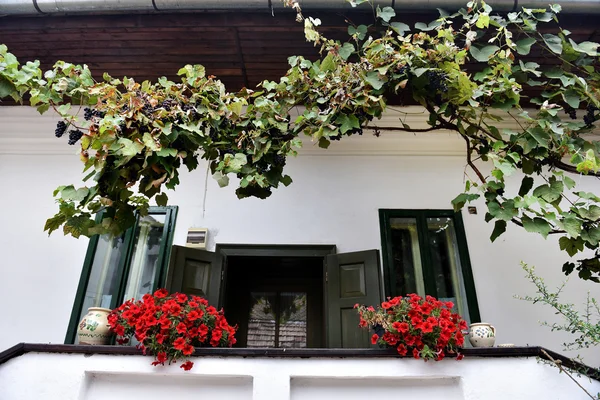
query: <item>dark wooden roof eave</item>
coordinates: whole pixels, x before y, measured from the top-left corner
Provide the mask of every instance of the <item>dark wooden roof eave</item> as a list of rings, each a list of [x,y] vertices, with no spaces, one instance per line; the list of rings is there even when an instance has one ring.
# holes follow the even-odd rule
[[[278,80],[288,69],[287,58],[292,55],[301,55],[311,59],[319,58],[318,50],[305,41],[301,24],[295,22],[295,14],[287,10],[277,10],[273,17],[270,12],[217,12],[62,16],[0,18],[0,43],[4,43],[22,62],[39,58],[43,69],[48,69],[58,60],[88,65],[98,80],[104,72],[116,77],[129,76],[139,81],[148,80],[156,81],[161,75],[177,81],[176,73],[184,64],[204,64],[208,73],[221,79],[229,91],[236,91],[245,86],[252,88],[264,80]],[[324,23],[320,30],[328,37],[344,41],[348,39],[347,29],[348,21],[356,24],[372,22],[372,16],[364,13],[310,12]],[[600,40],[595,16],[582,16],[564,15],[562,21],[564,27],[572,31],[574,41]],[[429,21],[437,16],[437,12],[428,12],[399,14],[399,19],[411,25],[418,21]],[[528,58],[541,64],[551,62],[543,54],[533,54]],[[405,100],[397,98],[391,104],[402,104]]]

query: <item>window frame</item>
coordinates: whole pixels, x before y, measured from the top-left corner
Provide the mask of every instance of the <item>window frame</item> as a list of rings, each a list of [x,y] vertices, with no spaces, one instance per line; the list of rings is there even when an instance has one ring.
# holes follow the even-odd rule
[[[471,322],[477,322],[481,321],[468,249],[465,231],[461,213],[452,210],[430,209],[379,209],[379,215],[383,264],[384,287],[386,296],[395,297],[406,293],[396,293],[392,283],[395,282],[395,273],[393,262],[391,230],[390,218],[414,218],[416,222],[423,272],[423,278],[427,294],[437,297],[437,291],[431,267],[431,260],[428,243],[427,219],[441,217],[452,218],[455,231],[464,284],[469,315]]]
[[[165,216],[165,223],[159,251],[161,255],[155,274],[153,291],[165,285],[173,240],[178,208],[177,206],[168,206],[162,207],[154,206],[149,208],[148,215],[156,214]],[[92,269],[93,261],[101,235],[94,235],[90,239],[84,260],[83,266],[65,338],[65,344],[75,344],[76,328],[80,318],[84,299]],[[127,279],[129,275],[134,246],[134,238],[139,222],[139,216],[137,214],[135,224],[122,234],[125,254],[117,267],[117,273],[119,277],[118,291],[111,299],[110,309],[114,309],[121,303],[120,299],[124,296],[127,284]],[[97,223],[101,221],[103,215],[99,214],[96,219]]]

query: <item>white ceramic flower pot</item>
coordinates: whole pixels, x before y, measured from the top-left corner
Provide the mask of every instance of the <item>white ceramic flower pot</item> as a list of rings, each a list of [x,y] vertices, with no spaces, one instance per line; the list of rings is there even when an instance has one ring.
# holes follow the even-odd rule
[[[469,341],[473,347],[493,347],[495,342],[495,338],[496,330],[490,323],[474,323],[470,325],[469,330]]]
[[[110,309],[97,307],[91,307],[78,326],[77,332],[79,344],[86,345],[105,345],[110,344],[111,335],[107,318],[111,311]]]

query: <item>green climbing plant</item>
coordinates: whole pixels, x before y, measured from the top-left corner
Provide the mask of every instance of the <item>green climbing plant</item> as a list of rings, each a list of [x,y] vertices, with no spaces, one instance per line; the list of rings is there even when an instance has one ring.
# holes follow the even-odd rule
[[[300,135],[307,135],[322,148],[343,137],[361,133],[385,112],[388,95],[405,93],[429,112],[429,128],[413,129],[401,118],[396,129],[411,132],[452,130],[464,139],[469,172],[465,190],[451,202],[457,210],[481,196],[487,205],[486,221],[493,222],[492,242],[505,231],[510,222],[543,236],[559,235],[560,248],[572,257],[582,252],[581,259],[566,262],[562,268],[567,275],[576,270],[580,278],[600,281],[600,196],[578,190],[574,174],[598,176],[600,145],[591,135],[600,116],[600,74],[597,70],[599,44],[591,42],[576,43],[558,24],[559,5],[498,15],[484,1],[472,1],[453,15],[442,11],[438,20],[411,26],[396,20],[393,8],[376,6],[368,0],[349,0],[354,7],[368,2],[377,18],[373,25],[348,26],[349,39],[345,44],[328,39],[318,32],[319,19],[304,16],[296,0],[283,1],[297,11],[297,20],[304,24],[305,37],[322,51],[317,62],[291,55],[287,73],[277,81],[264,81],[257,87],[232,93],[199,65],[187,65],[179,70],[180,83],[161,78],[156,82],[137,82],[129,78],[119,79],[106,75],[96,82],[87,66],[58,61],[50,71],[41,71],[38,60],[21,64],[4,46],[0,46],[0,96],[28,102],[42,113],[52,109],[60,116],[56,136],[68,133],[70,144],[79,143],[88,187],[60,186],[55,192],[59,210],[44,226],[49,233],[59,228],[75,237],[103,233],[118,234],[134,222],[134,212],[145,213],[151,200],[162,206],[169,200],[165,191],[179,185],[179,168],[196,169],[199,158],[207,159],[213,175],[222,187],[228,184],[231,174],[239,177],[237,196],[267,198],[273,189],[293,181],[284,171],[286,161],[301,145]],[[534,51],[554,60],[553,66],[541,66],[526,57]],[[518,192],[507,189],[509,179],[521,179]],[[501,121],[511,121],[516,129],[500,129]],[[302,113],[293,119],[291,109],[304,105]],[[481,171],[483,161],[492,166],[489,174]],[[467,64],[478,64],[477,73],[470,73]],[[102,210],[104,218],[98,224],[93,217]],[[81,116],[80,107],[88,107]]]
[[[560,297],[567,282],[563,282],[554,290],[548,287],[542,277],[536,274],[534,267],[521,262],[522,267],[526,274],[526,278],[536,287],[536,295],[514,296],[518,299],[547,306],[551,308],[561,322],[554,322],[540,321],[540,325],[548,327],[553,331],[563,332],[571,335],[572,339],[568,342],[563,343],[564,350],[578,350],[592,348],[600,345],[600,303],[588,293],[583,307],[578,307],[573,304],[561,302]],[[594,366],[586,367],[580,354],[574,359],[578,362],[570,367],[562,364],[560,360],[555,360],[544,350],[546,358],[545,362],[556,367],[562,372],[568,375],[591,399],[600,400],[600,393],[593,395],[582,386],[571,374],[583,375],[595,379],[600,379],[600,368]]]

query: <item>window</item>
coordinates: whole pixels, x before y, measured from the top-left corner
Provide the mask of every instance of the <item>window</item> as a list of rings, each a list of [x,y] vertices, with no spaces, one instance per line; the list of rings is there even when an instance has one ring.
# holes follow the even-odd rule
[[[449,210],[380,210],[380,220],[386,292],[390,296],[404,295],[408,293],[428,294],[446,301],[454,301],[457,310],[467,321],[474,322],[480,319],[462,219],[460,214]]]
[[[148,215],[137,218],[135,225],[119,237],[111,237],[107,235],[91,237],[89,244],[65,341],[67,343],[76,343],[76,325],[87,312],[88,307],[115,308],[125,300],[133,298],[139,299],[146,293],[150,293],[160,287],[164,287],[177,211],[177,207],[150,207]]]
[[[248,323],[246,343],[246,347],[268,348],[273,347],[280,348],[307,348],[307,293],[303,292],[252,292],[251,297],[250,311],[248,317]]]

